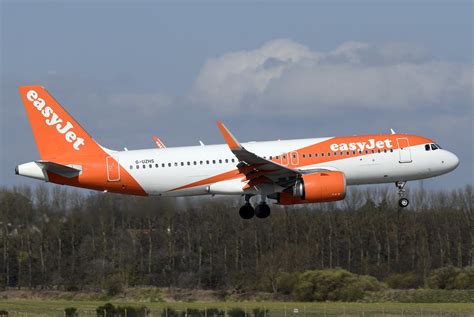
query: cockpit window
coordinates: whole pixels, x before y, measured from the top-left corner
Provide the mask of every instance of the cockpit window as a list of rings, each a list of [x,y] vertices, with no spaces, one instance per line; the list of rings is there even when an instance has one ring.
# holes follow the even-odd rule
[[[430,144],[426,144],[425,146],[425,150],[428,151],[430,151]]]
[[[434,144],[436,145],[438,149],[442,149],[440,145],[438,144]]]
[[[435,144],[431,144],[431,149],[433,150],[437,150],[438,148]]]

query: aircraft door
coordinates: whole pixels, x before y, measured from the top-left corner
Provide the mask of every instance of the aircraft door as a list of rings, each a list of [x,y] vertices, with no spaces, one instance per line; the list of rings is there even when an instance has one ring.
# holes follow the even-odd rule
[[[399,162],[402,163],[410,163],[412,162],[411,151],[409,142],[408,138],[397,138],[397,142],[399,150]]]
[[[107,178],[108,182],[116,182],[120,181],[120,168],[119,161],[118,157],[107,156],[106,160],[107,174]]]

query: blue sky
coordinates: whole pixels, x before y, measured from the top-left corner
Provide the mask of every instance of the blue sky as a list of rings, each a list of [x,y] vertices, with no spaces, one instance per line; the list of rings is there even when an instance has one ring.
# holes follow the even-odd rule
[[[40,84],[46,87],[99,143],[114,149],[154,147],[151,136],[157,133],[168,146],[197,144],[200,139],[207,143],[221,143],[221,137],[215,125],[215,119],[222,119],[241,141],[378,133],[386,133],[391,127],[399,132],[420,134],[434,139],[460,157],[462,165],[453,173],[425,182],[425,186],[436,188],[455,188],[473,181],[472,114],[472,1],[396,1],[232,2],[159,2],[123,1],[116,3],[108,1],[1,1],[1,66],[2,70],[0,122],[0,185],[35,184],[35,181],[13,176],[15,164],[37,159],[38,155],[17,90],[20,84]]]

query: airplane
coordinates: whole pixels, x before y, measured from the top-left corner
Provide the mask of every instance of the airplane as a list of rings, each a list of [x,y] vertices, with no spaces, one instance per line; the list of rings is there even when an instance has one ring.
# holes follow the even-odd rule
[[[227,144],[160,148],[117,151],[100,146],[42,86],[21,86],[19,89],[39,152],[40,159],[16,166],[15,174],[53,183],[121,194],[148,196],[239,195],[244,197],[244,203],[238,213],[244,219],[267,218],[271,212],[266,200],[274,200],[281,205],[308,204],[344,200],[348,186],[366,184],[395,183],[399,198],[398,204],[402,209],[410,205],[404,190],[406,182],[438,176],[454,170],[459,164],[459,159],[455,154],[443,149],[431,139],[416,135],[395,133],[385,134],[315,138],[240,143],[220,120],[216,123]],[[259,202],[253,206],[249,200],[254,196],[259,197]]]

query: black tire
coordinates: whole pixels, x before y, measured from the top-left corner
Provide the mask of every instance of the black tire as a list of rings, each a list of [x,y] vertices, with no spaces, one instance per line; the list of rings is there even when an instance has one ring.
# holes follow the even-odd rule
[[[241,207],[239,211],[239,214],[242,219],[249,219],[253,218],[255,214],[255,210],[254,209],[250,203],[247,203]]]
[[[401,208],[406,208],[409,204],[409,200],[405,198],[400,198],[402,199],[399,199],[398,203]]]
[[[270,207],[266,204],[259,204],[255,209],[255,213],[256,217],[261,218],[261,219],[269,217],[271,213],[271,211]]]

